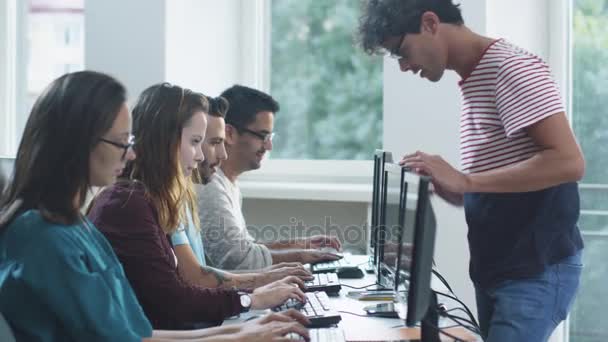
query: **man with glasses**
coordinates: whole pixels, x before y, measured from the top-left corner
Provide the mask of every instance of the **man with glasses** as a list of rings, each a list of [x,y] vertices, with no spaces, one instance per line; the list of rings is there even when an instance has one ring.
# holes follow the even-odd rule
[[[242,198],[237,181],[238,177],[245,172],[261,168],[261,161],[272,148],[274,117],[279,110],[279,104],[269,95],[257,90],[243,86],[236,85],[222,92],[221,96],[228,100],[229,106],[225,119],[225,144],[227,157],[206,185],[199,188],[199,216],[201,220],[201,232],[206,252],[206,256],[210,264],[215,267],[228,270],[249,270],[260,269],[284,262],[296,262],[307,263],[334,260],[339,259],[336,255],[319,251],[323,247],[332,247],[338,250],[342,247],[337,238],[320,235],[307,238],[293,237],[284,240],[258,243],[248,231],[241,207]]]
[[[461,79],[458,84],[462,94],[462,112],[460,118],[460,145],[462,170],[457,170],[439,156],[417,151],[403,157],[401,164],[417,172],[432,177],[435,193],[451,204],[463,207],[469,229],[470,275],[475,287],[482,336],[486,342],[519,341],[546,341],[557,325],[565,319],[577,291],[581,272],[581,252],[583,245],[577,223],[579,215],[579,196],[577,182],[584,175],[585,161],[567,120],[561,97],[547,64],[539,57],[518,47],[503,39],[493,39],[479,35],[465,26],[459,6],[448,0],[366,0],[359,28],[361,46],[368,54],[389,53],[396,58],[402,72],[411,72],[433,82],[439,81],[447,70],[454,70]],[[403,96],[416,96],[415,89],[404,89]]]

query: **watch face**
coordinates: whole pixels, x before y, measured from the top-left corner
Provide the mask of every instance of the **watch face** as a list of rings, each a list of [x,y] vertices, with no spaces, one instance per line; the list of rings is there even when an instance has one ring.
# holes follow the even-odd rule
[[[251,299],[249,295],[245,294],[244,294],[240,296],[240,298],[241,306],[245,308],[249,308],[251,305]]]

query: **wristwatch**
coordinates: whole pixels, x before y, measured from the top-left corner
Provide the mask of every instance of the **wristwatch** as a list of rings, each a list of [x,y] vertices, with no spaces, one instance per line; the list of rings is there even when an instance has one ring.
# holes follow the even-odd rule
[[[248,312],[251,308],[252,301],[250,296],[248,293],[239,291],[238,293],[240,298],[241,310],[241,312]]]

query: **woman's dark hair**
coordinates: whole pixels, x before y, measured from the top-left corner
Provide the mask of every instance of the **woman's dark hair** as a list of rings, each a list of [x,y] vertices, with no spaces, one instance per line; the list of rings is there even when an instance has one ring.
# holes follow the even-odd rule
[[[100,138],[110,130],[121,107],[126,102],[126,91],[123,85],[112,77],[102,73],[90,71],[83,71],[64,75],[52,82],[37,99],[27,121],[15,160],[12,180],[0,202],[0,208],[14,207],[16,201],[22,201],[15,213],[0,216],[0,221],[6,224],[19,213],[32,209],[38,209],[45,220],[65,224],[74,224],[80,217],[79,210],[83,205],[90,186],[89,173],[89,157]]]
[[[452,0],[367,0],[362,2],[362,14],[359,20],[358,38],[359,44],[367,54],[383,54],[384,50],[382,46],[386,39],[393,36],[399,36],[410,33],[420,33],[421,19],[422,14],[428,11],[435,13],[441,22],[458,25],[463,25],[464,23],[459,5],[453,4]]]
[[[229,108],[229,104],[227,100],[223,97],[219,96],[220,97],[213,97],[207,96],[207,100],[209,104],[209,110],[208,114],[212,116],[218,117],[225,118],[227,112]]]
[[[0,202],[1,204],[2,195],[6,186],[6,179],[4,175],[4,174],[0,168]]]
[[[198,226],[198,218],[196,206],[196,198],[192,183],[191,177],[186,178],[181,167],[179,155],[182,131],[196,112],[201,111],[206,113],[210,110],[206,96],[178,86],[167,83],[161,83],[150,87],[143,91],[133,109],[133,130],[135,137],[134,153],[138,156],[135,160],[128,162],[124,173],[134,180],[140,181],[145,187],[147,196],[152,202],[156,208],[159,222],[164,231],[169,234],[176,230],[179,222],[186,222],[184,207],[184,202],[190,208],[195,225]]]

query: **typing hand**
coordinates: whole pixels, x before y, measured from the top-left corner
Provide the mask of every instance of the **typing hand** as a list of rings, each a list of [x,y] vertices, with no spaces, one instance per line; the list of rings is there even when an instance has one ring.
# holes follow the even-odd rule
[[[306,296],[298,286],[292,283],[275,282],[255,289],[251,296],[252,303],[251,306],[252,309],[266,309],[276,307],[282,304],[291,298],[298,300],[304,304],[306,301]]]
[[[267,278],[267,283],[283,279],[287,277],[294,276],[300,279],[305,280],[311,280],[314,278],[311,272],[305,268],[302,264],[298,263],[289,263],[297,266],[289,266],[278,268],[264,272]]]
[[[320,251],[314,250],[303,250],[300,254],[300,258],[302,263],[310,263],[312,264],[327,261],[335,261],[341,259],[342,257],[341,255],[337,255],[332,253],[328,253]]]
[[[341,251],[342,246],[340,241],[337,237],[324,235],[316,235],[302,239],[302,247],[305,249],[320,249],[324,247],[329,247],[333,248],[338,251]]]
[[[237,341],[257,342],[268,341],[282,340],[284,336],[290,333],[295,333],[309,340],[309,332],[303,325],[309,323],[308,319],[298,312],[294,310],[290,310],[282,313],[272,313],[246,323],[242,324],[239,332],[234,336]]]
[[[305,289],[305,284],[303,280],[298,277],[294,276],[289,276],[281,279],[277,281],[271,283],[267,285],[270,288],[277,286],[286,284],[289,285],[296,286],[302,289]],[[313,278],[314,280],[314,276],[310,276]]]

